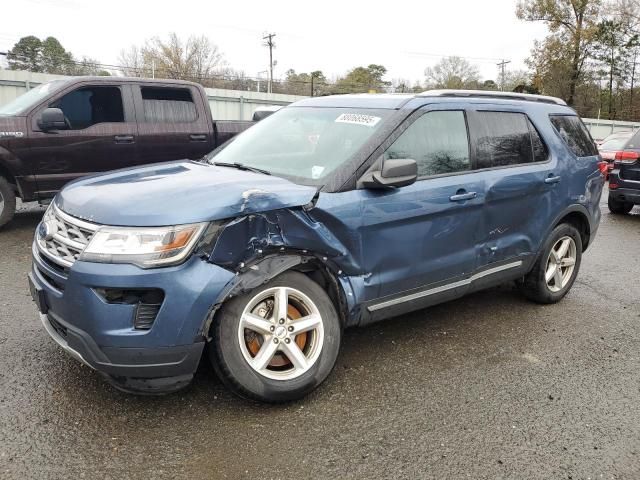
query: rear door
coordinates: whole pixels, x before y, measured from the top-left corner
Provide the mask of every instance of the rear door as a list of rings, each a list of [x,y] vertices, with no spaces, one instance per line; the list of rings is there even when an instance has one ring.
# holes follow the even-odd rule
[[[363,221],[362,244],[365,267],[372,277],[367,281],[377,287],[377,297],[386,300],[368,308],[373,312],[408,301],[405,297],[435,284],[451,283],[474,272],[476,265],[476,248],[484,198],[484,183],[480,175],[473,171],[465,111],[458,108],[449,108],[444,104],[430,111],[422,110],[413,114],[408,128],[384,145],[383,159],[398,158],[413,158],[418,164],[419,179],[412,185],[390,190],[363,190]],[[456,289],[447,287],[442,290],[454,293]]]
[[[48,102],[37,108],[29,117],[30,131],[30,148],[24,152],[22,159],[29,164],[30,171],[34,172],[40,195],[45,197],[53,194],[68,182],[84,175],[132,166],[137,163],[136,141],[137,129],[129,85],[106,81],[98,84],[85,83],[77,84],[59,93]],[[68,125],[66,129],[44,132],[40,130],[37,123],[43,110],[49,107],[60,108],[65,115]]]
[[[182,159],[200,159],[212,149],[213,141],[212,120],[208,118],[209,112],[205,107],[206,98],[201,98],[201,91],[193,86],[152,83],[133,86],[140,139],[138,143],[139,160],[142,164]]]
[[[524,112],[514,109],[501,110],[482,106],[469,112],[471,136],[478,170],[486,180],[486,193],[478,255],[480,268],[516,261],[526,261],[531,254],[537,252],[547,227],[554,217],[558,203],[554,198],[562,197],[568,181],[559,170],[558,160],[550,156],[549,151],[532,120]]]

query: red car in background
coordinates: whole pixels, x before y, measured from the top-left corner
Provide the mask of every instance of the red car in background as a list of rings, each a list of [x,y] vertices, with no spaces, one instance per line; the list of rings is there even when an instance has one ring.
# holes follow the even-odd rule
[[[605,175],[606,179],[608,179],[609,174],[613,168],[616,154],[624,150],[625,146],[634,133],[635,132],[622,132],[614,133],[606,137],[598,147],[599,152],[603,160],[606,161],[607,165],[606,171],[602,171]]]

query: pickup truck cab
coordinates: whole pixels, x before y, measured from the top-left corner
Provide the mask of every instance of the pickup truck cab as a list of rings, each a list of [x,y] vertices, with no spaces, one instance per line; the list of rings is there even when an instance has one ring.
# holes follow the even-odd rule
[[[52,202],[35,234],[30,285],[45,330],[65,351],[103,374],[119,388],[134,392],[170,392],[189,384],[204,352],[225,384],[240,396],[270,402],[298,399],[321,384],[336,363],[344,328],[364,325],[459,297],[503,282],[516,281],[525,296],[539,303],[558,303],[574,285],[584,252],[593,241],[600,219],[599,202],[604,182],[595,145],[579,116],[559,99],[493,92],[432,91],[419,95],[350,95],[304,99],[273,114],[199,161],[181,161],[124,170],[78,180],[65,187]]]
[[[111,77],[78,77],[53,81],[40,85],[0,108],[0,227],[10,221],[14,213],[16,196],[26,201],[51,199],[68,181],[87,175],[121,168],[179,159],[198,159],[239,132],[249,127],[253,122],[233,121],[213,121],[206,93],[200,85],[186,81]]]

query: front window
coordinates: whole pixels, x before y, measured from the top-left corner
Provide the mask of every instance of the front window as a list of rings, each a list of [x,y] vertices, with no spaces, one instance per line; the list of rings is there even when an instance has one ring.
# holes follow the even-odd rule
[[[290,107],[281,110],[261,121],[237,137],[229,143],[211,153],[208,157],[208,162],[239,163],[247,166],[261,169],[277,175],[299,179],[300,183],[319,185],[324,183],[323,179],[350,159],[380,128],[385,119],[390,116],[393,110],[341,108],[303,107]]]
[[[71,92],[54,102],[49,106],[61,109],[72,130],[79,130],[87,128],[100,123],[121,123],[125,121],[122,97],[120,88],[115,86],[91,86],[78,89]]]
[[[67,82],[67,80],[57,80],[42,84],[28,91],[7,104],[0,107],[0,116],[7,116],[16,115],[24,112],[64,86]]]

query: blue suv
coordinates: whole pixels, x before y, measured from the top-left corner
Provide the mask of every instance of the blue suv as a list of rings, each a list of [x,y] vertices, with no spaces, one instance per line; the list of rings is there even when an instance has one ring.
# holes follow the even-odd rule
[[[604,182],[595,145],[577,114],[558,98],[492,92],[432,91],[417,95],[349,95],[305,99],[279,111],[198,161],[180,161],[117,171],[75,181],[56,196],[37,229],[33,245],[33,267],[28,280],[46,332],[68,353],[106,376],[117,388],[136,393],[167,393],[189,385],[204,351],[224,384],[243,397],[272,403],[300,398],[323,382],[336,362],[344,328],[365,325],[448,300],[507,281],[516,281],[525,296],[539,303],[556,303],[570,290],[579,271],[582,253],[592,243],[600,220],[599,202]]]

